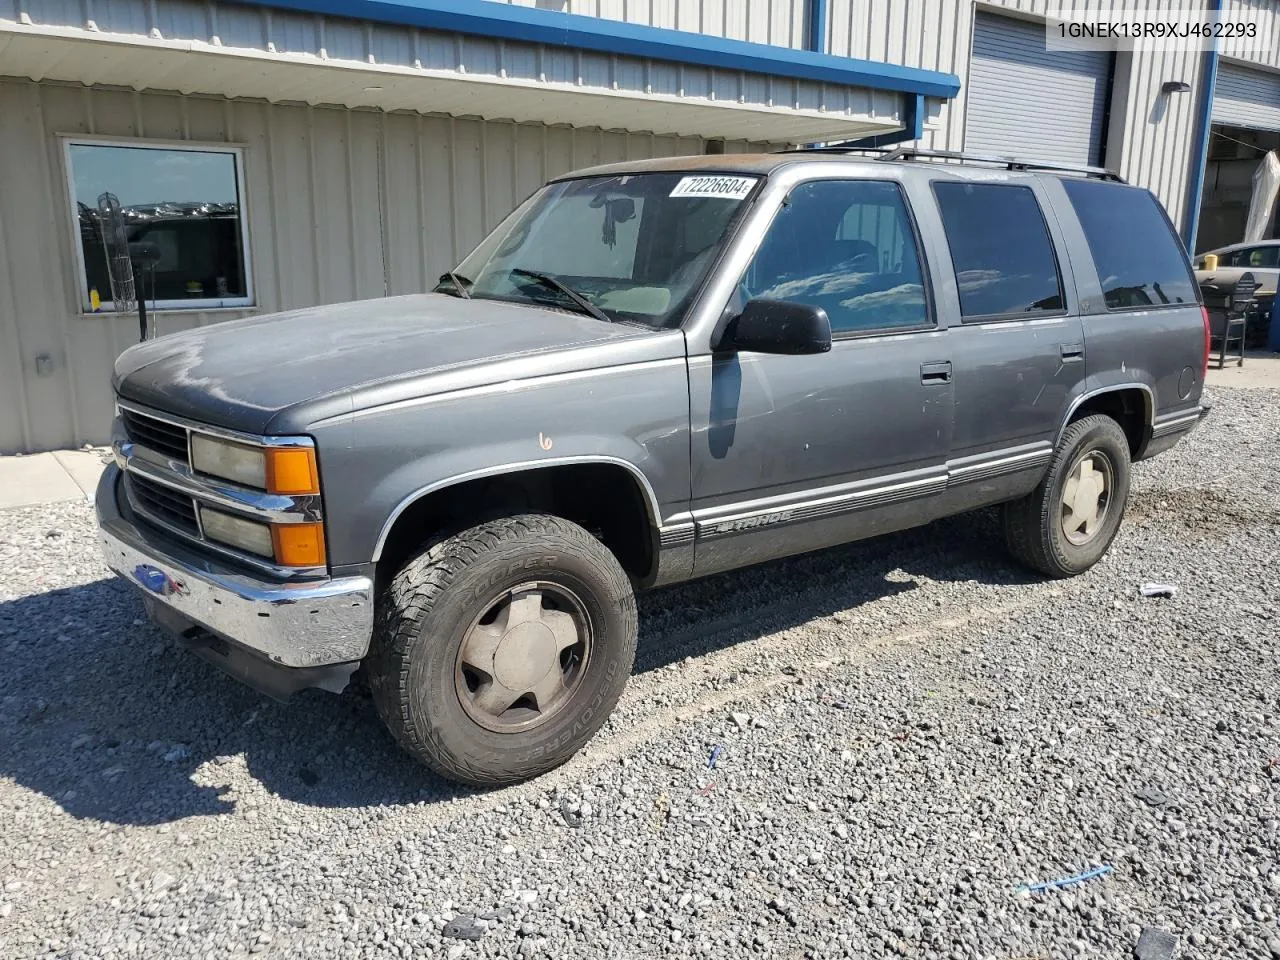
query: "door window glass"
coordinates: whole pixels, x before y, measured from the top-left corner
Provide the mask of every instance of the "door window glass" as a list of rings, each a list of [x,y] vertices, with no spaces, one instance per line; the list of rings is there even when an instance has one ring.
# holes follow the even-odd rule
[[[826,311],[834,333],[921,326],[929,322],[923,279],[915,234],[899,185],[885,181],[817,181],[796,186],[776,216],[742,280],[739,294],[743,302],[752,299],[776,299],[816,305]]]
[[[962,316],[966,319],[1023,316],[1064,310],[1062,284],[1053,247],[1038,201],[1030,188],[1021,185],[954,182],[935,182],[934,186],[957,281]]]
[[[1071,180],[1062,182],[1085,234],[1107,307],[1111,309],[1129,309],[1198,302],[1198,292],[1181,244],[1157,200],[1148,191],[1124,185],[1093,180]]]

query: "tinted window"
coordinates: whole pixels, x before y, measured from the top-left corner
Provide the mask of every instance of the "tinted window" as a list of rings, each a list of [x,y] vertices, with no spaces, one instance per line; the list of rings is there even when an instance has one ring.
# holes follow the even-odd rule
[[[1031,188],[1016,185],[939,182],[934,184],[957,280],[962,314],[965,318],[1022,315],[1062,310],[1064,305],[1056,259],[1040,207]]]
[[[743,300],[765,298],[802,302],[824,308],[835,333],[887,328],[921,326],[929,321],[915,235],[900,189],[896,183],[876,181],[823,181],[798,185],[776,216],[743,279],[739,293]]]
[[[1238,250],[1223,258],[1228,265],[1238,267],[1249,267],[1274,268],[1280,265],[1280,247],[1274,246],[1270,247],[1257,247]]]
[[[1091,180],[1063,180],[1064,186],[1085,233],[1107,306],[1112,309],[1138,308],[1156,305],[1198,302],[1198,295],[1181,246],[1157,201],[1149,192],[1122,185]]]

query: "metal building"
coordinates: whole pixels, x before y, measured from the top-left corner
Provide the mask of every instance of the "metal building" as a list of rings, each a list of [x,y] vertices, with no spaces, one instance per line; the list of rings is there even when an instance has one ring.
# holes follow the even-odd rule
[[[97,203],[105,193],[117,197],[130,229],[158,249],[153,298],[160,333],[257,313],[426,289],[547,176],[610,159],[741,151],[865,139],[1103,163],[1155,191],[1189,239],[1196,233],[1202,191],[1214,230],[1231,230],[1230,161],[1207,147],[1213,131],[1252,145],[1280,135],[1280,62],[1259,62],[1244,48],[1209,54],[1088,54],[1044,49],[1045,0],[521,0],[0,0],[0,452],[49,449],[105,440],[110,420],[109,374],[115,356],[139,337],[136,317],[114,313]],[[1277,32],[1276,0],[1221,0]],[[1144,0],[1098,3],[1098,7],[1146,6]],[[1189,92],[1167,92],[1179,80]]]

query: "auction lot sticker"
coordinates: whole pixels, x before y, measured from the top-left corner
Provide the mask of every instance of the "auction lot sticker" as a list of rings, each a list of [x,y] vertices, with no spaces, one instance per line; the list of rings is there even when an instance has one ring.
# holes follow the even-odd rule
[[[685,177],[671,190],[670,197],[719,198],[741,200],[748,195],[756,182],[755,178],[748,177],[707,175]]]

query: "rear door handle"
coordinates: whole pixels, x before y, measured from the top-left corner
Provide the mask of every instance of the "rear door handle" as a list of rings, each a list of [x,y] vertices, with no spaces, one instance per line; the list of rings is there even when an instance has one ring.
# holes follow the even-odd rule
[[[1084,343],[1062,343],[1060,346],[1061,358],[1064,363],[1079,362],[1084,359]]]
[[[921,382],[927,385],[951,383],[952,377],[952,363],[948,361],[922,363],[920,367],[921,375]]]

